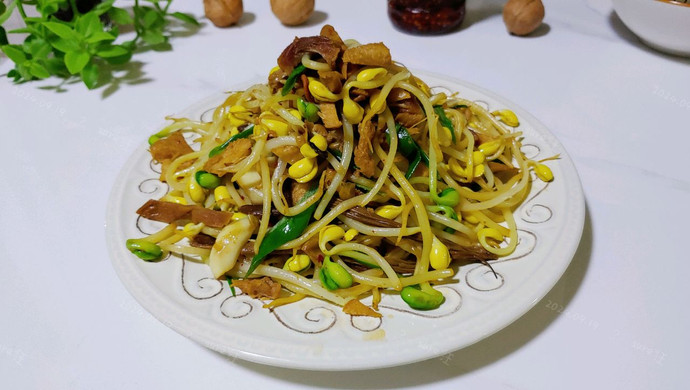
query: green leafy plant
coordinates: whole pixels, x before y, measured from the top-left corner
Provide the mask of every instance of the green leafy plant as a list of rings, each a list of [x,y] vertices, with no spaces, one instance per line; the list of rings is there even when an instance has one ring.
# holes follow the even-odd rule
[[[175,19],[191,26],[198,26],[196,19],[189,14],[168,11],[173,0],[135,0],[131,12],[114,6],[114,0],[11,0],[6,3],[0,0],[0,48],[16,66],[6,75],[16,82],[22,82],[55,76],[67,79],[78,76],[89,89],[96,87],[100,77],[112,72],[112,65],[121,65],[129,62],[135,52],[145,47],[160,48],[168,45],[170,23]],[[20,14],[25,24],[23,28],[7,31],[1,26],[15,10]],[[7,34],[28,34],[22,44],[8,44]],[[120,29],[134,30],[134,37],[129,40],[118,40]],[[27,7],[34,7],[39,16],[27,16]]]

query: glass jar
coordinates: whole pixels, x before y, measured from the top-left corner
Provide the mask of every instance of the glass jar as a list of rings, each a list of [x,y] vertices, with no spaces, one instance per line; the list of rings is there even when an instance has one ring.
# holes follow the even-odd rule
[[[416,34],[443,34],[451,31],[462,23],[465,13],[465,0],[388,0],[388,14],[393,24],[396,28],[405,32]]]

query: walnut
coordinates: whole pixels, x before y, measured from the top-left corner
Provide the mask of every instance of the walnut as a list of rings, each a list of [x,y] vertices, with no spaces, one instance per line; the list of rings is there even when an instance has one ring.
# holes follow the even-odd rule
[[[270,2],[272,11],[275,15],[284,25],[295,26],[303,23],[310,17],[314,10],[314,0],[271,0]]]
[[[545,11],[544,6],[541,0],[508,0],[503,9],[503,20],[509,32],[515,35],[522,36],[530,34],[540,26],[545,15]]]
[[[205,15],[216,27],[227,27],[237,23],[243,14],[243,4],[242,0],[204,0]]]

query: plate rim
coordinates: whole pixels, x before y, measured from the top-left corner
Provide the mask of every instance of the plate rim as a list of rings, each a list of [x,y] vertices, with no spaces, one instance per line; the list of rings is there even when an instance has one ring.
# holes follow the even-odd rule
[[[431,78],[454,84],[454,87],[462,87],[484,95],[510,108],[528,123],[533,131],[541,136],[550,147],[560,152],[559,166],[568,178],[568,194],[577,193],[576,197],[569,199],[569,207],[565,212],[568,217],[569,230],[578,237],[569,241],[567,247],[558,247],[566,260],[550,265],[549,277],[541,280],[541,288],[531,290],[528,298],[520,301],[524,303],[518,310],[514,310],[509,320],[496,323],[479,337],[453,344],[449,348],[440,350],[424,349],[413,359],[401,355],[385,361],[348,361],[345,366],[341,360],[315,359],[301,361],[244,350],[213,341],[213,334],[207,329],[202,333],[193,324],[210,320],[194,316],[150,283],[141,283],[148,279],[122,248],[122,243],[116,240],[120,199],[125,195],[127,178],[137,162],[136,156],[146,151],[147,146],[144,142],[132,152],[116,177],[107,203],[105,231],[107,248],[111,262],[119,278],[129,293],[150,313],[161,322],[178,333],[210,349],[232,357],[267,365],[295,369],[342,371],[377,369],[414,363],[440,356],[472,345],[494,334],[523,316],[551,291],[571,263],[580,244],[585,222],[585,200],[580,179],[573,161],[561,143],[545,125],[527,111],[510,100],[475,84],[449,76],[422,70],[411,70],[412,74],[426,82]],[[214,93],[176,112],[190,112],[218,99],[225,93]],[[253,79],[235,86],[248,86],[257,81]],[[209,324],[208,328],[216,328],[215,324]]]

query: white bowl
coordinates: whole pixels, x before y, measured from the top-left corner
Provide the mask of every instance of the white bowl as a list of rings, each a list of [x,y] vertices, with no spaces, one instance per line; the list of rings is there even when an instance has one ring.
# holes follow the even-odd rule
[[[681,1],[665,0],[612,0],[616,12],[625,25],[637,35],[644,43],[653,48],[671,54],[690,57],[690,2],[686,3]]]

